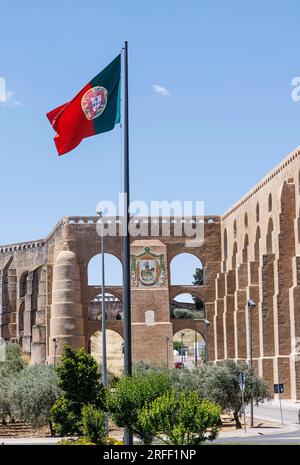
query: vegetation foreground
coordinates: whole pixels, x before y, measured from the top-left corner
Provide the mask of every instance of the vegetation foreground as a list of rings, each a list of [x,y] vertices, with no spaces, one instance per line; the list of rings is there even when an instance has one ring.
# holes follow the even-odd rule
[[[0,363],[0,419],[3,424],[22,421],[34,427],[40,427],[48,425],[52,436],[64,437],[60,444],[82,444],[87,445],[122,444],[121,438],[116,439],[109,436],[108,419],[120,428],[128,428],[140,444],[200,445],[206,441],[212,441],[217,437],[221,424],[221,414],[229,414],[233,416],[237,428],[241,428],[242,400],[238,377],[239,372],[243,371],[246,375],[244,398],[245,405],[249,404],[251,396],[256,403],[272,398],[267,384],[263,379],[256,376],[246,363],[237,363],[232,360],[226,360],[217,365],[209,364],[191,370],[162,368],[154,365],[139,363],[135,365],[132,377],[123,376],[119,379],[111,378],[108,388],[104,389],[101,383],[101,371],[95,359],[81,348],[77,351],[66,345],[59,367],[47,366],[27,365],[22,358],[19,346],[8,342],[6,346],[6,360]]]

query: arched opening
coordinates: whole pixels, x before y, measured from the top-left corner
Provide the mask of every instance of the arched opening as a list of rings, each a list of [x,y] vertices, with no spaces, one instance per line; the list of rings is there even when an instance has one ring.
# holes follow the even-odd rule
[[[104,255],[105,263],[105,284],[108,286],[122,286],[123,278],[122,264],[120,260],[115,256],[106,252]],[[102,258],[101,253],[92,257],[89,262],[87,270],[88,276],[88,285],[94,286],[101,285],[102,281]]]
[[[106,342],[107,364],[107,369],[108,373],[114,376],[119,377],[122,375],[124,367],[123,340],[123,338],[115,331],[108,329],[106,331]],[[89,346],[91,355],[94,357],[99,365],[102,365],[102,332],[97,330],[91,337]]]
[[[235,242],[233,247],[232,262],[232,269],[235,269],[236,267],[237,250],[237,243]]]
[[[223,258],[224,256],[223,265],[223,271],[226,272],[226,264],[228,256],[228,243],[227,234],[227,230],[225,227],[223,238]]]
[[[233,227],[234,237],[236,237],[237,233],[237,223],[235,219],[234,222]]]
[[[180,253],[174,257],[171,261],[170,266],[170,275],[171,285],[204,285],[204,275],[203,264],[201,260],[196,256],[190,253]]]
[[[201,319],[205,317],[205,309],[203,301],[198,297],[189,293],[183,293],[176,296],[172,301],[170,305],[170,318],[175,319]]]
[[[272,196],[270,192],[268,199],[268,211],[271,212],[272,212]]]
[[[20,298],[25,297],[25,296],[27,292],[27,284],[28,272],[24,272],[26,273],[23,273],[20,279],[19,292],[19,294]]]
[[[23,342],[24,326],[24,320],[25,304],[26,303],[22,302],[19,308],[18,317],[18,342],[21,347],[22,347]]]
[[[247,229],[248,226],[248,215],[249,214],[245,213],[244,218],[244,224]]]
[[[274,227],[273,226],[273,222],[272,218],[270,218],[268,224],[268,229],[266,239],[266,248],[267,254],[272,254],[273,252],[273,231]]]
[[[123,320],[123,308],[122,301],[117,297],[110,293],[105,293],[105,306],[106,320]],[[90,301],[88,308],[88,320],[102,320],[102,293],[99,293],[95,298]]]
[[[201,366],[205,361],[205,340],[199,332],[189,328],[185,328],[175,333],[173,337],[173,342],[174,364],[175,367],[181,367],[182,365],[187,368],[193,368],[196,366]]]
[[[260,229],[258,225],[256,232],[256,237],[254,245],[254,253],[256,263],[258,260],[259,262],[260,248],[260,236],[261,238]]]
[[[248,234],[246,234],[244,240],[243,257],[243,263],[247,263],[248,259],[248,249],[249,243]]]
[[[256,222],[259,222],[260,218],[260,212],[259,203],[257,203],[256,206]]]

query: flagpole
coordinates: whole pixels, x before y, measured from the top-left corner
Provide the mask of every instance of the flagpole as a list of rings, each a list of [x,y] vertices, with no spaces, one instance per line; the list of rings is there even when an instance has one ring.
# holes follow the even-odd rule
[[[132,376],[132,358],[131,335],[131,306],[130,283],[130,251],[129,222],[129,204],[130,200],[129,195],[129,126],[128,116],[129,114],[128,107],[128,42],[125,40],[124,53],[124,213],[123,211],[125,223],[123,235],[123,252],[124,256],[123,269],[123,303],[124,325],[123,329],[124,343],[124,367],[125,375]],[[133,437],[131,432],[125,427],[124,434],[124,441],[125,445],[133,445]]]

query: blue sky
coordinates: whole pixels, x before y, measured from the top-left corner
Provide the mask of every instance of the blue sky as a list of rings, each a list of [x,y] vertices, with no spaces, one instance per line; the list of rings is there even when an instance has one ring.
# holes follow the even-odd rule
[[[205,200],[206,214],[221,214],[300,142],[300,102],[296,103],[291,99],[291,79],[300,75],[299,30],[300,3],[296,1],[220,1],[138,0],[82,1],[55,0],[41,2],[32,0],[11,2],[3,0],[1,4],[0,53],[0,74],[6,81],[8,90],[14,93],[6,105],[0,103],[1,211],[0,244],[44,237],[63,215],[93,215],[98,201],[104,199],[116,200],[121,187],[121,131],[118,127],[112,132],[87,139],[72,153],[59,158],[54,147],[52,129],[45,116],[46,112],[67,101],[119,53],[125,39],[129,40],[131,183],[133,199],[152,200]],[[165,87],[170,94],[165,96],[153,90],[155,84]]]

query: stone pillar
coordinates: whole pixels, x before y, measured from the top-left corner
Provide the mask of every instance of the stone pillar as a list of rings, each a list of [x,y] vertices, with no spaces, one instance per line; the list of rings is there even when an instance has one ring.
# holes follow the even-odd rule
[[[17,342],[17,332],[16,315],[17,293],[17,285],[16,268],[9,268],[7,272],[7,276],[8,298],[8,305],[10,314],[9,325],[9,333],[11,342]]]
[[[31,348],[32,358],[32,364],[44,364],[46,360],[46,268],[41,268],[38,272],[38,291],[37,300],[36,323],[32,329],[32,344]]]
[[[51,307],[50,326],[49,349],[48,364],[59,363],[65,344],[70,344],[73,348],[78,349],[85,346],[84,327],[83,315],[81,299],[81,287],[79,267],[75,253],[70,251],[62,251],[57,255],[53,270],[52,303]],[[56,344],[53,340],[56,339]]]
[[[9,315],[7,303],[8,299],[7,290],[7,274],[6,270],[0,270],[0,337],[5,339],[8,340],[10,335],[8,325],[10,320],[9,319]]]
[[[24,323],[24,332],[22,342],[22,349],[24,352],[31,353],[32,328],[32,323],[33,301],[33,271],[28,272],[27,279],[27,283],[25,299]]]
[[[234,294],[236,290],[236,274],[235,270],[231,270],[226,273],[226,289],[225,304],[224,323],[226,326],[226,355],[225,353],[226,358],[231,358],[231,359],[235,358],[234,328],[234,304],[235,306],[234,298]]]
[[[166,365],[168,357],[169,367],[173,367],[173,331],[172,324],[170,320],[170,305],[168,283],[166,246],[160,240],[136,240],[131,243],[131,299],[132,321],[132,354],[133,362],[144,361],[151,361],[160,365]]]
[[[246,290],[248,282],[248,267],[247,263],[240,265],[237,271],[238,284],[238,288],[236,292],[235,301],[235,306],[236,310],[235,315],[236,325],[236,359],[246,360],[247,354],[247,336],[246,331],[247,327],[246,320],[246,316],[247,294]]]
[[[215,281],[216,281],[216,304],[215,325],[215,329],[216,339],[215,337],[216,351],[217,359],[220,360],[224,359],[225,352],[224,351],[224,339],[225,341],[224,332],[225,327],[224,322],[224,306],[225,284],[225,277],[224,273],[220,273],[217,277]]]

